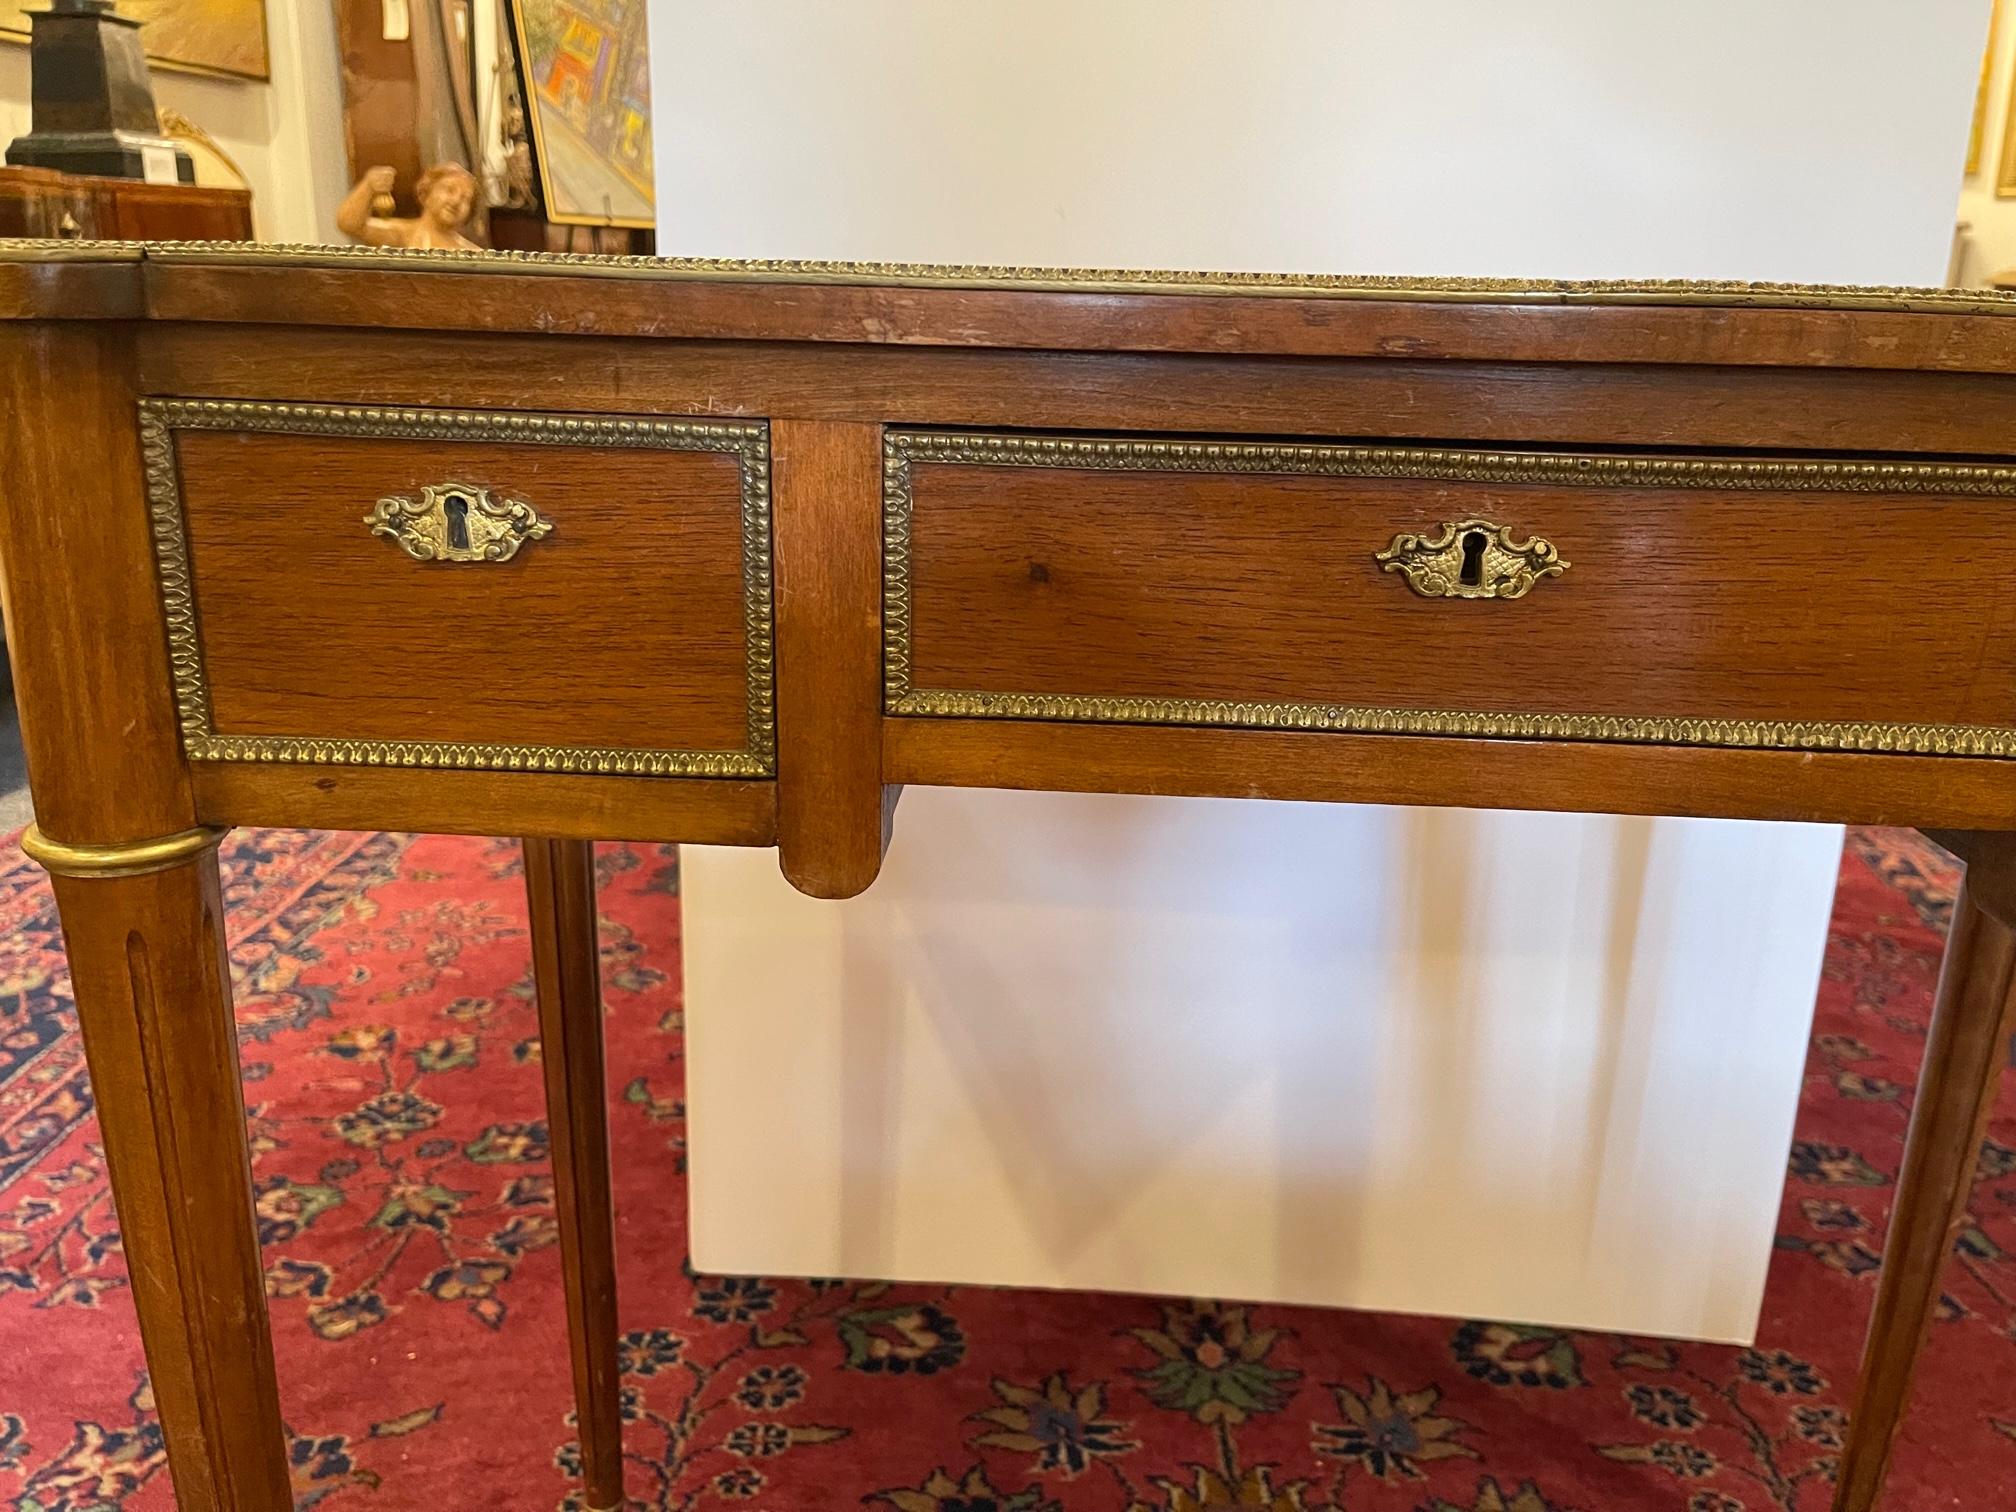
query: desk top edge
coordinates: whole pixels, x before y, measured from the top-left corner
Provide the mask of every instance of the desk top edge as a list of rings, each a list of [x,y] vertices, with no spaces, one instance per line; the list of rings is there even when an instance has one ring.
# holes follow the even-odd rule
[[[106,264],[552,276],[608,280],[946,289],[1078,294],[1249,296],[1444,304],[1661,306],[1878,311],[1906,313],[2016,315],[2016,293],[1971,289],[1699,280],[1579,280],[1056,268],[829,260],[630,256],[608,257],[547,252],[410,250],[353,246],[215,242],[95,242],[0,239],[0,263],[57,265]]]

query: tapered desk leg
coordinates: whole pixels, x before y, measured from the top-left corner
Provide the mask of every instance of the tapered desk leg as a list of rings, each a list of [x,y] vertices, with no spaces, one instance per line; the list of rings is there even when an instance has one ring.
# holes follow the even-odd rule
[[[37,822],[22,845],[52,871],[133,1293],[180,1512],[285,1512],[293,1503],[265,1309],[214,846],[217,833],[198,828],[178,723],[163,601],[146,506],[146,468],[169,468],[166,456],[143,458],[135,424],[138,393],[130,335],[92,323],[21,328],[0,349],[0,546],[8,640]]]
[[[155,870],[121,875],[121,854],[132,858],[142,847],[78,849],[50,844],[32,830],[23,846],[53,872],[73,984],[138,1317],[182,1512],[277,1512],[292,1506],[257,1241],[213,831],[178,836],[180,853]]]
[[[1877,1507],[1892,1451],[1909,1401],[1913,1375],[1940,1293],[1940,1278],[1966,1211],[1978,1156],[2016,1020],[2016,910],[2009,906],[2016,894],[2006,883],[2008,836],[1938,836],[1974,860],[1956,903],[1895,1197],[1876,1298],[1864,1349],[1858,1391],[1833,1503],[1834,1512],[1870,1512]]]
[[[593,1512],[608,1512],[623,1505],[619,1369],[613,1219],[592,845],[588,842],[526,839],[523,843],[565,1291],[586,1506]]]

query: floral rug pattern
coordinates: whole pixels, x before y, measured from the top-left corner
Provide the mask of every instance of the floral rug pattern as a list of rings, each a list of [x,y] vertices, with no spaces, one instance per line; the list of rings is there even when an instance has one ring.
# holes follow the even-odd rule
[[[863,1507],[908,1512],[1309,1512],[1321,1508],[1423,1512],[1812,1512],[1826,1508],[1955,876],[1942,852],[1901,831],[1850,832],[1758,1347],[1733,1349],[1468,1321],[1103,1295],[696,1276],[685,1261],[678,866],[672,848],[604,846],[598,854],[617,1168],[629,1505],[634,1509]],[[562,1302],[518,852],[511,841],[241,830],[224,856],[255,1183],[298,1507],[343,1512],[578,1507]],[[50,897],[42,877],[10,848],[0,868],[0,1505],[22,1512],[162,1512],[172,1507]],[[1893,1512],[2016,1504],[2016,1076],[1989,1138],[1893,1482]]]

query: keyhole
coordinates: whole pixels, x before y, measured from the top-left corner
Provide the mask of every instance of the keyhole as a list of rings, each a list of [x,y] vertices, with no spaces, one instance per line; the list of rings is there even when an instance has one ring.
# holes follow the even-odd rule
[[[467,518],[469,504],[467,499],[461,496],[449,496],[444,502],[447,530],[447,542],[450,550],[469,550],[470,540]]]
[[[1481,584],[1484,552],[1488,543],[1485,532],[1472,530],[1464,535],[1461,542],[1462,558],[1459,579],[1462,585],[1474,587]]]

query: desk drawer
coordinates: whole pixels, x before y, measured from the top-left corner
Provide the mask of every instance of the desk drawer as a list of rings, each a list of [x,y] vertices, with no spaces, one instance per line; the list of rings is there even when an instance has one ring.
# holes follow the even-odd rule
[[[774,766],[767,428],[761,424],[149,399],[141,408],[142,438],[184,743],[190,758],[732,777],[767,776]]]
[[[2016,756],[2016,468],[1797,458],[1755,459],[890,432],[885,467],[885,707],[892,714]]]

